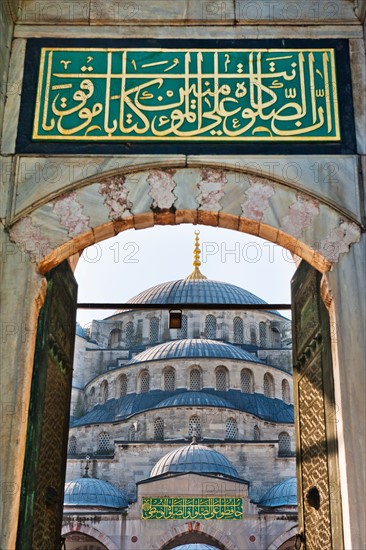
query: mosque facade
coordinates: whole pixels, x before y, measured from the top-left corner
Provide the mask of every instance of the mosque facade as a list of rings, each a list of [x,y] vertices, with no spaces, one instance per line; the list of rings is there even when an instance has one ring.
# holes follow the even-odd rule
[[[198,234],[196,235],[193,272],[184,279],[160,284],[141,293],[130,300],[134,309],[119,311],[103,320],[93,321],[87,332],[79,326],[77,330],[65,494],[63,531],[67,550],[109,548],[144,550],[148,548],[192,550],[211,549],[277,549],[292,548],[297,530],[297,505],[290,321],[276,311],[241,309],[247,305],[266,304],[263,300],[247,291],[231,284],[207,279],[200,271]],[[169,310],[151,307],[173,303],[182,309],[181,329],[169,329]],[[186,309],[184,304],[204,304],[202,309]],[[150,309],[136,309],[136,304],[149,305]],[[225,304],[232,304],[235,308],[225,310]]]

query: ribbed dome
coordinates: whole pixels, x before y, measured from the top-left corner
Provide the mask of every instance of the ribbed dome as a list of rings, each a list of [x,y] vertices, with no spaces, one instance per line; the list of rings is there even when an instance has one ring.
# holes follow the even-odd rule
[[[221,397],[203,392],[193,391],[187,391],[170,397],[158,403],[155,408],[169,407],[182,406],[199,406],[204,407],[208,406],[215,407],[236,408],[233,405]]]
[[[218,359],[222,358],[256,362],[261,363],[261,361],[248,352],[236,346],[215,340],[203,339],[184,339],[171,341],[152,347],[138,354],[123,366],[150,361],[185,358],[185,357],[194,358],[213,358]]]
[[[75,506],[92,506],[114,508],[124,508],[128,506],[128,502],[122,492],[117,488],[111,484],[105,481],[89,477],[80,477],[82,478],[77,478],[65,484],[64,505]]]
[[[191,443],[190,445],[176,449],[172,451],[160,459],[151,471],[150,477],[154,477],[168,472],[179,473],[189,472],[200,473],[212,473],[225,475],[233,477],[239,478],[238,472],[224,455],[215,450],[208,447]]]
[[[150,288],[142,292],[130,299],[128,303],[163,304],[174,304],[199,303],[212,304],[216,303],[221,304],[254,304],[256,303],[265,304],[266,302],[246,290],[231,284],[219,281],[204,279],[194,280],[186,278],[181,280],[172,281],[160,284]]]
[[[275,485],[270,489],[264,495],[259,502],[260,506],[270,507],[287,506],[297,506],[297,484],[296,479],[297,478],[293,477]]]

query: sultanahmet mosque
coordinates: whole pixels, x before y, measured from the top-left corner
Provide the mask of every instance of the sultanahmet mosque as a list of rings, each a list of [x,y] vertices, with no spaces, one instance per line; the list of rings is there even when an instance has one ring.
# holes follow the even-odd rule
[[[193,272],[183,279],[160,284],[131,298],[130,304],[175,304],[182,309],[181,328],[169,329],[169,310],[153,309],[122,310],[103,320],[93,321],[88,331],[77,328],[64,508],[63,531],[67,550],[129,549],[184,550],[283,550],[293,548],[297,529],[297,497],[295,473],[295,445],[290,322],[276,311],[242,309],[239,305],[266,304],[260,298],[243,289],[228,283],[208,279],[200,272],[200,247],[196,231]],[[185,304],[206,304],[204,309],[185,309]],[[238,308],[218,309],[221,304],[238,304]]]

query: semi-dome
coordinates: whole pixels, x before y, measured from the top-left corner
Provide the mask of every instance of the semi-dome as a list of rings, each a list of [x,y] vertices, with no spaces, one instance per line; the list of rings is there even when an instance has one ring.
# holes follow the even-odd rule
[[[126,363],[124,366],[144,362],[170,359],[191,358],[197,358],[234,359],[243,361],[262,362],[245,350],[230,344],[215,340],[205,339],[183,339],[166,342],[150,348],[138,354]]]
[[[91,506],[111,508],[126,508],[128,505],[126,498],[120,490],[108,482],[99,479],[88,477],[79,477],[65,484],[64,503],[65,506],[83,506],[81,507]]]
[[[297,483],[295,477],[291,477],[286,480],[275,485],[270,489],[264,495],[259,502],[260,506],[268,507],[289,506],[297,506]]]
[[[224,455],[213,449],[199,444],[191,443],[191,444],[174,450],[169,453],[160,459],[153,468],[149,477],[153,477],[168,473],[188,473],[186,472],[219,474],[239,478],[238,472],[231,463]]]
[[[165,399],[157,404],[155,408],[189,406],[214,407],[235,408],[230,402],[218,396],[207,393],[200,391],[188,391],[170,397]]]
[[[266,304],[266,302],[260,298],[246,290],[232,284],[214,280],[206,279],[192,279],[188,278],[184,279],[166,282],[155,286],[143,291],[128,301],[128,303],[139,304],[173,304],[177,305],[191,303],[220,304]]]

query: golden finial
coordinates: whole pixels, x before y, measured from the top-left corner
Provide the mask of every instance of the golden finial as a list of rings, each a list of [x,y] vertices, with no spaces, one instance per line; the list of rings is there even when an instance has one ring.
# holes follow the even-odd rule
[[[195,244],[193,252],[193,258],[194,256],[193,263],[194,269],[192,273],[188,276],[187,275],[186,280],[200,280],[207,279],[207,277],[203,275],[200,271],[199,267],[201,266],[201,262],[200,259],[201,253],[199,239],[200,230],[195,230],[194,235],[195,233]]]

